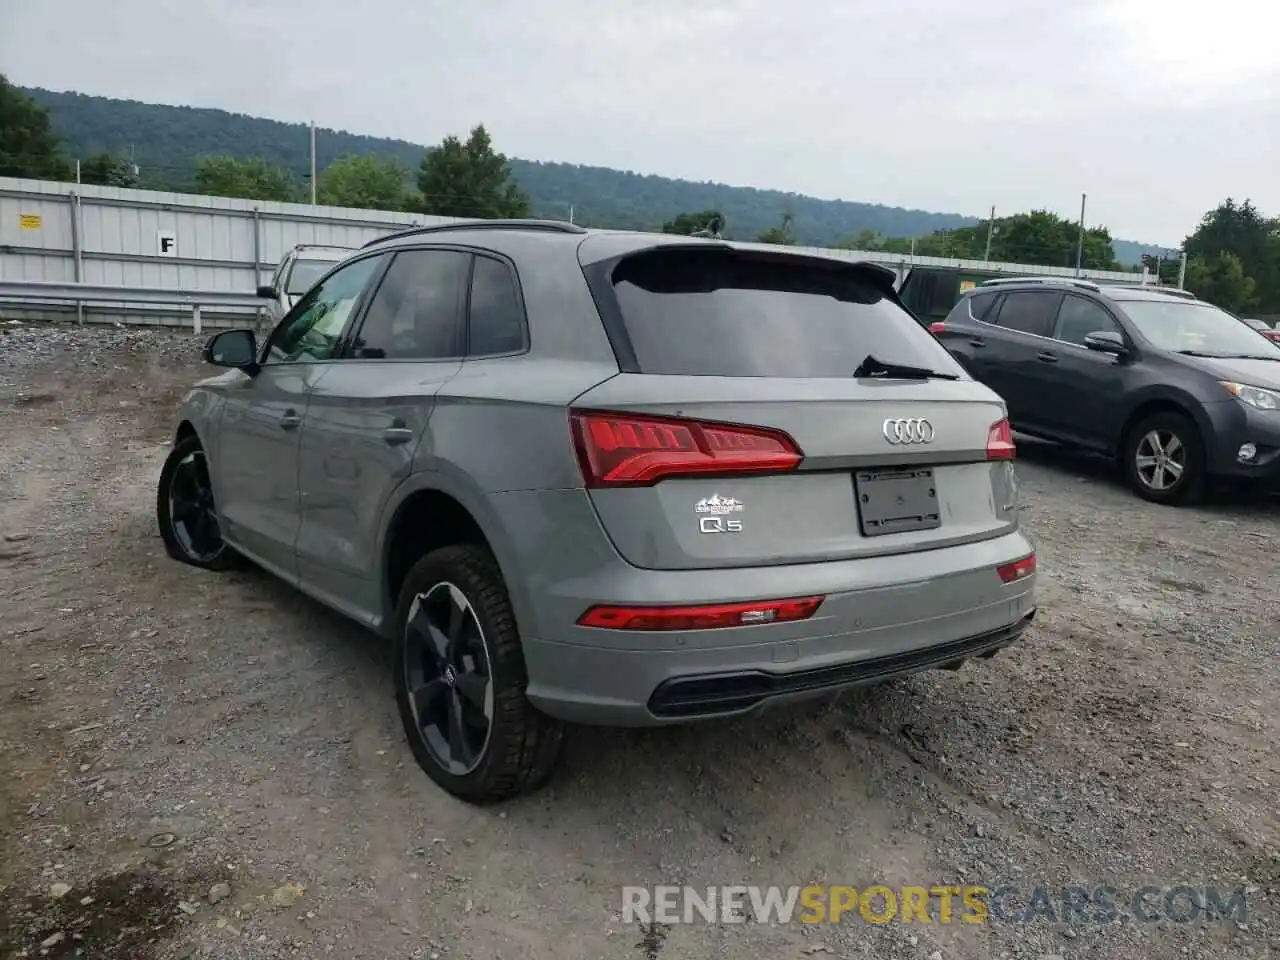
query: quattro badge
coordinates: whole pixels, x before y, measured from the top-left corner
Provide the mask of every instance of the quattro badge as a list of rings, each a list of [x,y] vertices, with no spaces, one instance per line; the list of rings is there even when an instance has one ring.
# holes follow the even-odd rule
[[[694,508],[699,520],[699,533],[704,534],[715,534],[742,531],[743,525],[741,520],[735,518],[731,515],[743,512],[744,504],[738,499],[731,497],[723,497],[718,494],[699,500]]]

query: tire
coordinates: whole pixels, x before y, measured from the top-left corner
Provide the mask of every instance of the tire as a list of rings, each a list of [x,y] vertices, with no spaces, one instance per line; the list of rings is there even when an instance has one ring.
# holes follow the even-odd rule
[[[533,792],[545,785],[554,773],[563,740],[563,725],[537,711],[526,699],[527,674],[520,639],[509,598],[498,566],[488,551],[472,544],[437,549],[420,559],[407,574],[397,606],[394,655],[396,699],[408,742],[419,766],[440,787],[460,799],[480,806]],[[463,610],[456,630],[448,628],[455,609],[461,609],[461,600],[470,608],[471,620]]]
[[[1131,489],[1143,500],[1166,505],[1188,505],[1203,501],[1206,489],[1205,450],[1200,433],[1194,422],[1185,415],[1171,412],[1158,412],[1136,423],[1127,434],[1122,454],[1124,471]],[[1157,438],[1170,460],[1151,464],[1148,458],[1161,455],[1152,445],[1152,437]],[[1181,471],[1172,483],[1167,482],[1171,474],[1159,466],[1163,462],[1180,463]],[[1153,485],[1151,478],[1162,473],[1167,484],[1162,487]],[[1183,453],[1179,461],[1177,454],[1179,450]]]
[[[239,566],[240,556],[222,539],[203,449],[198,438],[192,434],[177,442],[166,459],[158,482],[156,511],[159,531],[167,553],[171,558],[202,569],[225,570]],[[198,511],[200,517],[180,515],[193,508]]]

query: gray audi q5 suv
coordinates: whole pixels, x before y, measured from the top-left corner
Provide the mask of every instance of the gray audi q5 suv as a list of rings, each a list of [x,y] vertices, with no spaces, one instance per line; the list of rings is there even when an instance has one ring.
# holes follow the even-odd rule
[[[749,712],[766,705],[988,656],[1017,638],[1034,615],[1035,554],[1019,527],[1013,440],[1000,397],[973,380],[897,299],[889,270],[725,240],[591,230],[552,221],[487,221],[405,231],[376,240],[332,270],[296,304],[261,345],[250,330],[227,330],[210,339],[204,359],[227,370],[188,393],[156,495],[160,531],[174,559],[217,570],[245,557],[394,642],[398,705],[415,758],[438,785],[469,802],[491,801],[536,788],[552,775],[565,721],[612,725],[662,724]]]

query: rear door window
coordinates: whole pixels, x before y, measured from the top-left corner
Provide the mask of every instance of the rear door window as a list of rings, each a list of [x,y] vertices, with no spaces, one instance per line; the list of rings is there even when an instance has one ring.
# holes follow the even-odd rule
[[[1050,337],[1053,331],[1060,294],[1054,292],[1032,291],[1016,291],[1006,293],[997,316],[988,322],[997,323],[1000,327],[1044,337]]]
[[[351,341],[350,356],[361,359],[432,360],[453,358],[461,355],[462,311],[470,262],[470,254],[451,250],[405,250],[396,254],[374,296],[356,337]]]
[[[915,319],[859,272],[839,263],[828,266],[795,258],[753,255],[733,250],[654,250],[622,260],[613,270],[613,291],[641,373],[735,377],[847,378],[870,354],[880,360],[964,375],[946,350]]]
[[[996,302],[998,294],[994,292],[972,294],[968,300],[968,309],[973,318],[982,321],[990,321],[989,315]]]

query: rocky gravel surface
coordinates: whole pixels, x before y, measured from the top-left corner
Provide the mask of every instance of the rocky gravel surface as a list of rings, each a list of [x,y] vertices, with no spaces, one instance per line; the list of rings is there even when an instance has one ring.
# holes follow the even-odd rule
[[[1273,589],[1280,511],[1266,500],[1170,511],[1135,501],[1100,463],[1029,442],[1020,444],[1026,523],[1040,553],[1041,613],[1024,641],[994,659],[744,721],[651,732],[572,730],[560,774],[542,794],[495,808],[472,809],[440,793],[415,766],[399,730],[385,656],[374,638],[261,573],[207,574],[166,560],[153,523],[154,487],[180,396],[202,369],[198,340],[148,329],[0,326],[0,956],[137,960],[184,958],[794,958],[1235,958],[1276,956],[1280,886],[1280,637]],[[623,885],[804,884],[1011,887],[999,916],[982,923],[932,921],[868,923],[854,910],[839,924],[694,923],[640,928],[620,916]],[[1244,892],[1247,913],[1184,923],[1198,900],[1182,887]],[[1129,917],[1132,897],[1147,885],[1150,921]],[[1114,888],[1115,918],[1095,902],[1100,887]],[[1082,887],[1095,901],[1080,911],[1062,907]]]

